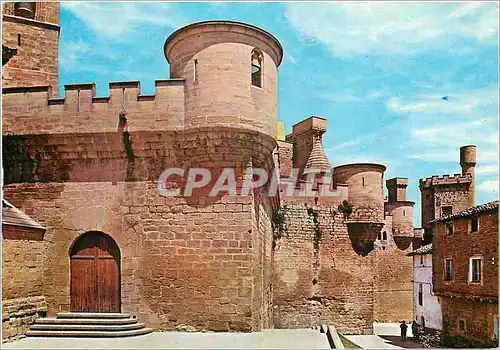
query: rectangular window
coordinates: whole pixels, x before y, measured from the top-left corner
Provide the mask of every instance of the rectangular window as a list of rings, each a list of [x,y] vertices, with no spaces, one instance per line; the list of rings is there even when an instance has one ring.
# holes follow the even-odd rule
[[[470,258],[469,270],[469,282],[481,282],[482,278],[482,258],[478,257],[474,258]]]
[[[423,304],[423,285],[421,284],[419,284],[418,299],[419,305],[422,306]]]
[[[452,206],[443,206],[441,209],[441,217],[449,216],[452,215]]]
[[[453,277],[453,268],[452,259],[446,259],[445,262],[445,275],[444,277],[446,281],[451,281]]]
[[[466,323],[464,319],[459,319],[459,330],[464,331],[466,330]]]
[[[453,228],[453,224],[452,222],[449,222],[445,223],[445,226],[446,232],[448,235],[452,235],[454,232]]]
[[[471,232],[477,232],[478,230],[478,217],[473,217],[471,220]]]
[[[420,265],[423,265],[424,264],[423,255],[420,255]]]

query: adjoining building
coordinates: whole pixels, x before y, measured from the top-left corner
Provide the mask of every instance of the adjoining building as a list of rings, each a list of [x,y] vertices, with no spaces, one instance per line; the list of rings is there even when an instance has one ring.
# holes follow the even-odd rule
[[[407,254],[409,256],[413,256],[413,282],[414,318],[417,323],[422,326],[426,333],[430,333],[442,330],[442,317],[439,297],[434,294],[433,286],[432,257],[432,244],[427,244]]]
[[[155,95],[141,94],[139,81],[109,82],[109,96],[96,96],[95,83],[65,84],[63,96],[59,96],[57,63],[60,4],[48,2],[3,3],[3,44],[10,55],[3,68],[3,130],[5,198],[46,228],[39,253],[26,257],[39,259],[36,271],[37,291],[49,316],[68,311],[112,313],[130,313],[153,329],[178,330],[254,331],[270,328],[308,327],[331,322],[342,332],[371,334],[373,321],[396,321],[413,319],[410,252],[413,233],[413,202],[405,200],[406,178],[384,179],[384,164],[349,164],[332,167],[323,150],[322,136],[326,131],[326,119],[314,116],[295,124],[283,141],[283,129],[277,133],[277,80],[284,49],[273,35],[250,24],[228,21],[209,21],[191,24],[174,32],[165,42],[164,53],[170,65],[170,78],[155,81]],[[171,168],[205,168],[214,176],[231,167],[238,175],[250,167],[272,173],[277,164],[284,183],[292,168],[299,169],[299,187],[307,185],[307,174],[316,169],[334,174],[324,185],[337,192],[337,197],[323,197],[317,187],[309,197],[269,196],[266,188],[255,188],[247,195],[210,195],[205,188],[194,189],[189,196],[164,197],[158,191],[159,185],[185,190],[183,179],[159,183],[164,170]],[[4,262],[3,273],[16,270],[16,260]],[[384,200],[384,184],[389,188],[389,200]],[[28,277],[21,270],[19,278],[28,284]],[[377,249],[379,233],[385,249]],[[3,294],[3,303],[9,302],[9,294]]]
[[[457,342],[470,346],[482,345],[487,346],[498,346],[498,200],[467,209],[445,217],[434,220],[433,265],[433,276],[434,292],[440,299],[442,314],[443,330],[445,334],[445,343],[451,345]]]
[[[420,187],[422,195],[422,224],[426,231],[427,238],[432,236],[432,283],[434,293],[439,299],[442,316],[443,343],[451,346],[459,344],[471,346],[480,345],[490,346],[498,343],[498,201],[475,206],[474,199],[474,171],[476,163],[476,146],[468,145],[460,148],[460,164],[462,168],[462,174],[438,176],[420,180]]]

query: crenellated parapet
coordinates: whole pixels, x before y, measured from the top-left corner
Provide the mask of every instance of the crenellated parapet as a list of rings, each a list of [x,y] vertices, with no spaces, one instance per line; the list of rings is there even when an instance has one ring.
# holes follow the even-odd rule
[[[53,92],[50,86],[17,87],[3,89],[3,135],[44,134],[55,134],[73,132],[117,132],[119,125],[119,114],[126,115],[126,127],[128,131],[178,130],[184,128],[184,79],[155,80],[155,93],[151,95],[140,94],[140,81],[113,82],[109,83],[109,96],[97,97],[95,83],[68,84],[64,86],[64,98],[53,97]]]
[[[420,189],[429,188],[435,186],[444,186],[460,184],[470,184],[472,181],[472,176],[469,174],[461,175],[463,174],[455,174],[453,175],[445,175],[441,176],[435,175],[431,177],[423,179],[420,179],[419,183]]]

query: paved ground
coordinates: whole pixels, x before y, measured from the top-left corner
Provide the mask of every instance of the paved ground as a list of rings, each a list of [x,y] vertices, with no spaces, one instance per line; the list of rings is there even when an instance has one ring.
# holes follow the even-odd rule
[[[385,349],[418,348],[422,348],[422,346],[413,341],[413,337],[411,327],[408,327],[407,336],[407,342],[402,342],[400,338],[400,331],[399,324],[395,323],[374,323],[374,331],[375,335],[346,335],[345,337],[362,348],[367,349]]]
[[[2,348],[52,348],[113,348],[117,349],[132,348],[160,348],[164,349],[173,348],[191,349],[196,348],[218,348],[222,349],[263,348],[284,348],[307,349],[330,349],[326,336],[317,330],[268,330],[260,333],[194,333],[172,332],[154,332],[150,334],[136,337],[107,339],[71,338],[46,338],[36,337],[25,338],[15,342],[2,344]]]

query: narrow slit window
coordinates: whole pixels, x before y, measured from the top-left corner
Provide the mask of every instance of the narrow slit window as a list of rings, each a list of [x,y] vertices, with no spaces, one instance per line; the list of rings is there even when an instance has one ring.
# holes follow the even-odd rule
[[[17,40],[18,46],[21,46],[22,41],[21,38],[22,40],[21,36],[20,32],[17,36]]]
[[[403,210],[403,216],[406,216],[406,210]]]
[[[125,111],[126,107],[126,93],[125,88],[122,88],[122,110]]]
[[[77,113],[81,112],[80,111],[80,90],[77,90]]]
[[[198,78],[198,60],[196,59],[194,59],[193,70],[193,81],[196,82],[197,82]]]
[[[387,233],[385,230],[383,233],[383,237],[382,237],[385,242],[387,239]]]
[[[251,60],[251,81],[252,85],[258,87],[262,88],[262,55],[260,51],[256,49],[254,49],[252,53]]]
[[[366,178],[362,177],[362,186],[365,186],[365,179]]]

